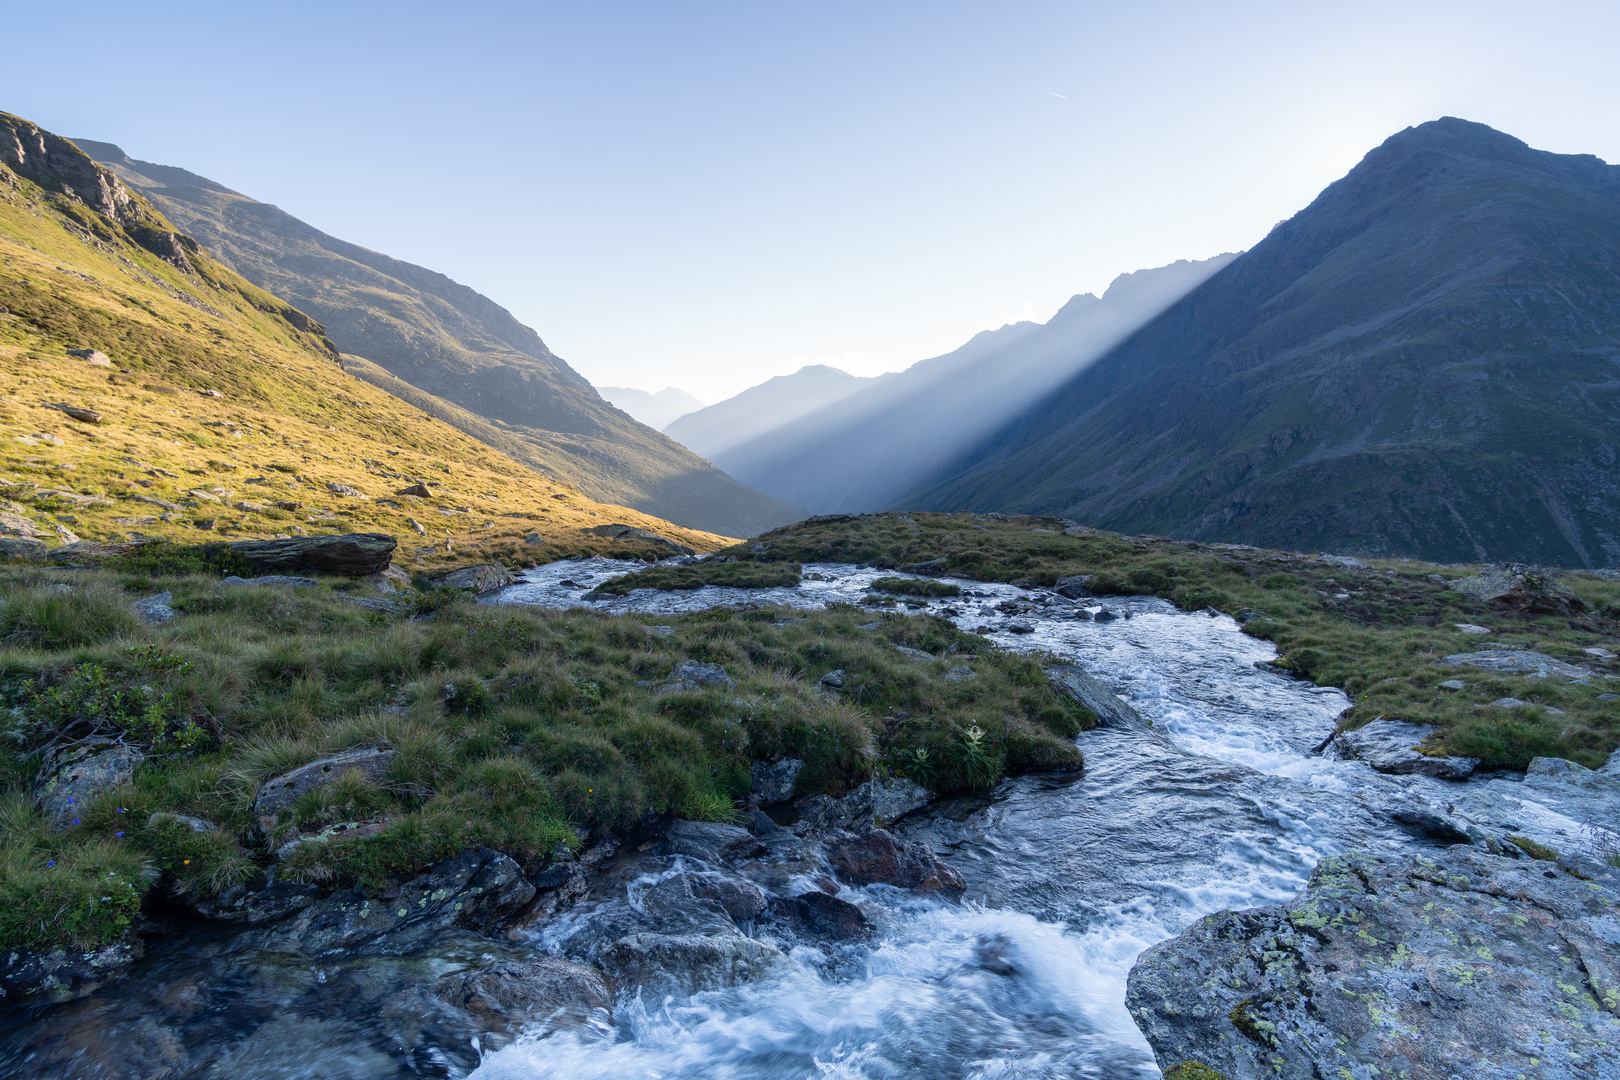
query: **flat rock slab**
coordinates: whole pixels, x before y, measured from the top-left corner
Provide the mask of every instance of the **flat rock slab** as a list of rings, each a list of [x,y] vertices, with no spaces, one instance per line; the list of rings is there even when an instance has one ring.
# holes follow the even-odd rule
[[[1376,720],[1360,728],[1339,734],[1333,741],[1341,759],[1363,761],[1377,771],[1392,774],[1418,774],[1456,781],[1466,780],[1477,769],[1478,759],[1423,754],[1417,747],[1439,730],[1433,726],[1388,720]]]
[[[1304,894],[1287,905],[1215,914],[1142,955],[1128,978],[1127,1006],[1165,1070],[1189,1060],[1232,1080],[1313,1080],[1320,1077],[1467,1077],[1471,1080],[1569,1080],[1620,1075],[1620,875],[1589,881],[1534,859],[1511,860],[1458,845],[1435,857],[1384,859],[1360,854],[1322,859]]]
[[[238,586],[296,588],[309,588],[318,587],[319,583],[316,579],[301,576],[269,575],[252,578],[245,578],[232,575],[224,578],[220,581],[221,586]]]
[[[1436,661],[1437,666],[1452,667],[1470,666],[1488,670],[1509,673],[1525,673],[1540,677],[1555,676],[1579,682],[1589,682],[1596,675],[1591,671],[1533,651],[1500,649],[1492,649],[1469,653],[1451,655]]]
[[[397,545],[395,538],[386,534],[360,533],[354,534],[234,542],[229,546],[260,570],[269,571],[300,570],[362,577],[388,568]]]
[[[431,580],[440,587],[470,590],[480,594],[514,584],[520,579],[505,567],[496,563],[461,568]]]
[[[257,816],[272,821],[301,795],[326,785],[348,771],[353,771],[375,782],[384,776],[398,754],[396,750],[371,747],[364,747],[321,758],[274,778],[260,787],[254,806]]]

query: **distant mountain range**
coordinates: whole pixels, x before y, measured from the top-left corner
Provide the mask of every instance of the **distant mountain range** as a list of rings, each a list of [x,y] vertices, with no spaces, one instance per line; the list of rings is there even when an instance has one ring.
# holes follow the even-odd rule
[[[875,379],[856,379],[832,368],[818,367],[775,379],[678,421],[668,432],[746,483],[819,513],[868,510],[895,504],[952,471],[974,448],[1236,257],[1225,255],[1200,262],[1183,262],[1118,277],[1101,298],[1088,294],[1073,297],[1046,325],[1024,322],[979,334],[960,349]]]
[[[677,418],[705,407],[705,403],[689,393],[674,387],[667,387],[657,393],[623,387],[597,387],[598,393],[606,400],[641,423],[661,431]]]
[[[1513,560],[1586,567],[1620,564],[1620,169],[1594,157],[1548,154],[1480,124],[1446,118],[1395,134],[1307,207],[1114,349],[981,440],[946,476],[869,506],[1055,513],[1108,529],[1289,548],[1413,556],[1440,561]],[[762,485],[785,496],[796,487]]]
[[[800,508],[740,484],[696,455],[608,404],[533,331],[492,300],[439,274],[332,237],[279,210],[184,169],[134,160],[113,144],[81,138],[73,142],[153,203],[171,221],[241,276],[318,318],[339,350],[371,363],[348,363],[354,373],[551,477],[566,481],[594,500],[630,506],[681,525],[732,536],[747,536],[803,516]]]

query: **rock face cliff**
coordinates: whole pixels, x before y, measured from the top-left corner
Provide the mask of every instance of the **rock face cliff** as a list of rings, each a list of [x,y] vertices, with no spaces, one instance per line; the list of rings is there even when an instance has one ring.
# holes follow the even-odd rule
[[[1460,845],[1431,857],[1390,860],[1355,854],[1322,860],[1303,895],[1285,906],[1212,914],[1182,935],[1143,953],[1129,979],[1127,1005],[1167,1073],[1188,1061],[1235,1080],[1392,1076],[1500,1079],[1620,1077],[1620,877],[1591,861],[1508,859]]]
[[[1123,532],[1458,561],[1509,561],[1598,567],[1620,561],[1620,378],[1620,169],[1589,156],[1547,154],[1482,125],[1444,118],[1392,136],[1307,207],[1109,354],[975,448],[951,477],[898,500],[911,508],[1053,513]]]
[[[537,334],[488,297],[433,271],[342,241],[279,210],[184,169],[133,160],[113,143],[73,140],[231,268],[267,291],[286,297],[321,320],[336,347],[378,366],[354,365],[353,373],[394,394],[407,387],[406,401],[596,500],[629,506],[680,524],[732,536],[748,536],[803,516],[797,507],[750,489],[696,455],[605,402],[580,374],[551,352]]]

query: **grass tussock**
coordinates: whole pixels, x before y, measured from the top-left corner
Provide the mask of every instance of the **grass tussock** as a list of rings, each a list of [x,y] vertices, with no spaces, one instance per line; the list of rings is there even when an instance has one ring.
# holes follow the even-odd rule
[[[653,589],[669,591],[693,590],[708,586],[743,588],[793,588],[799,585],[801,568],[797,563],[708,560],[688,566],[655,566],[646,570],[613,578],[596,587],[595,592],[602,594],[625,595],[637,589]]]
[[[802,758],[801,791],[841,793],[876,774],[907,775],[941,792],[988,787],[1007,773],[1076,768],[1080,757],[1070,738],[1095,720],[1048,687],[1037,659],[1000,653],[941,619],[885,617],[846,607],[783,620],[779,611],[719,611],[669,618],[674,634],[654,633],[637,617],[494,607],[438,595],[423,619],[408,602],[391,616],[348,603],[352,583],[332,580],[315,589],[221,588],[215,574],[155,575],[145,566],[119,572],[0,568],[9,633],[0,644],[0,696],[6,709],[0,777],[0,946],[94,945],[119,938],[152,886],[174,896],[208,898],[254,878],[274,861],[282,878],[375,890],[474,844],[486,844],[534,865],[583,835],[625,828],[654,813],[720,821],[735,817],[755,759]],[[129,784],[76,809],[77,823],[58,829],[43,818],[32,797],[44,750],[90,736],[118,739],[146,755]],[[317,758],[358,746],[392,750],[385,771],[349,774],[302,796],[272,820],[261,820],[253,801],[264,782]],[[665,693],[655,689],[684,659],[721,664],[737,686]],[[126,617],[129,603],[157,588],[170,590],[178,617],[155,628]],[[837,668],[846,672],[841,695],[822,690],[819,677]],[[943,674],[966,662],[977,678],[951,682]],[[219,828],[198,830],[183,818],[201,819]]]
[[[826,517],[785,527],[757,539],[770,547],[757,556],[747,544],[725,550],[743,559],[797,563],[832,561],[891,568],[943,558],[949,575],[1046,587],[1069,575],[1092,575],[1087,587],[1096,595],[1157,595],[1187,610],[1214,608],[1240,618],[1246,633],[1275,643],[1283,670],[1347,691],[1354,703],[1341,722],[1350,729],[1380,717],[1432,724],[1442,729],[1434,751],[1481,758],[1482,768],[1523,768],[1535,756],[1558,756],[1597,768],[1620,744],[1620,703],[1600,699],[1620,689],[1616,663],[1584,652],[1593,647],[1620,654],[1620,582],[1572,572],[1562,580],[1584,600],[1585,611],[1572,617],[1523,614],[1451,591],[1446,583],[1479,569],[1370,558],[1360,567],[1313,556],[1107,533],[1046,517],[915,513]],[[1537,651],[1594,672],[1587,683],[1442,665],[1444,658],[1486,647]],[[1458,624],[1486,627],[1487,635],[1464,633]],[[1491,705],[1505,697],[1526,703],[1515,708]],[[1463,690],[1440,685],[1461,681]]]

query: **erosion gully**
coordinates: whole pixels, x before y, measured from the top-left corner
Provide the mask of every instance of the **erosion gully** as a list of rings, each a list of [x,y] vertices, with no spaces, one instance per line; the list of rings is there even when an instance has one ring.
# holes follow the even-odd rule
[[[1010,778],[986,796],[942,800],[900,822],[896,831],[928,843],[970,883],[964,903],[933,901],[877,885],[839,894],[859,898],[880,930],[858,963],[839,965],[801,945],[775,977],[719,991],[660,999],[626,995],[599,1025],[518,1040],[473,1059],[475,1080],[742,1078],[1126,1078],[1158,1076],[1151,1053],[1124,1008],[1126,976],[1139,952],[1215,910],[1277,903],[1298,894],[1320,857],[1351,849],[1397,851],[1426,845],[1391,820],[1393,809],[1426,807],[1569,851],[1583,842],[1579,805],[1513,776],[1482,777],[1460,785],[1416,776],[1389,776],[1314,753],[1349,702],[1343,694],[1256,667],[1276,653],[1222,614],[1181,612],[1160,599],[1115,597],[1071,603],[1043,591],[954,579],[964,595],[899,608],[944,616],[1010,650],[1043,652],[1080,665],[1151,720],[1166,739],[1103,726],[1078,737],[1087,765],[1080,776]],[[799,609],[862,599],[871,580],[894,572],[836,564],[809,564],[797,589],[708,588],[676,593],[645,590],[592,603],[581,599],[594,585],[643,565],[598,558],[535,567],[489,602],[670,615],[720,606],[776,604]],[[274,993],[240,1003],[268,1022],[257,1052],[232,1051],[230,1077],[364,1077],[408,1075],[381,1053],[358,1045],[337,1020],[274,1018]],[[80,1031],[88,1040],[118,1013],[120,993],[76,1004]],[[173,978],[181,959],[157,949],[125,981]],[[565,913],[522,945],[546,952],[570,926]],[[657,865],[615,887],[633,895],[659,873]],[[1036,602],[1010,620],[995,606],[1008,599]],[[439,1075],[468,1075],[455,1048]]]

